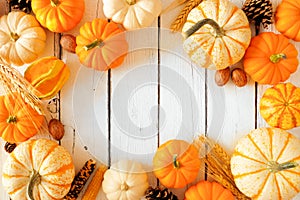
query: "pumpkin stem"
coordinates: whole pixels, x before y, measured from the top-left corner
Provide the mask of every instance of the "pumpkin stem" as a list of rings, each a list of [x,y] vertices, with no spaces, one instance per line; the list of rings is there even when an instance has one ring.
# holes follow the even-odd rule
[[[225,33],[223,29],[218,25],[218,23],[211,19],[207,18],[208,19],[204,19],[200,21],[199,21],[190,28],[185,32],[183,33],[183,37],[186,39],[192,35],[196,32],[203,26],[207,24],[208,24],[214,28],[216,34],[215,37],[221,37],[225,35]]]
[[[9,116],[7,120],[5,121],[8,123],[16,123],[17,121],[17,116]]]
[[[133,5],[136,4],[136,0],[126,0],[129,5]]]
[[[173,157],[173,164],[174,168],[180,168],[180,164],[178,160],[177,159],[178,155],[176,153]]]
[[[105,46],[104,45],[104,42],[100,39],[98,40],[97,38],[95,41],[85,46],[84,47],[85,50],[87,51],[94,48],[98,46],[101,47]]]
[[[51,0],[51,5],[52,7],[56,7],[60,4],[60,0]]]
[[[270,171],[271,172],[275,173],[280,171],[288,169],[297,167],[299,164],[295,162],[288,162],[282,163],[280,164],[275,161],[270,161],[268,164],[268,168]]]
[[[279,53],[277,54],[272,54],[270,57],[270,61],[274,63],[278,63],[281,59],[286,59],[287,58],[285,54],[283,53]]]
[[[33,194],[33,190],[34,186],[39,184],[41,180],[41,176],[37,171],[33,170],[32,175],[31,175],[29,183],[27,189],[27,195],[30,200],[34,200]]]
[[[121,189],[122,191],[126,191],[130,188],[129,187],[126,182],[123,182],[121,185]]]
[[[19,39],[20,36],[17,34],[12,32],[10,33],[11,39],[14,43],[15,42]]]

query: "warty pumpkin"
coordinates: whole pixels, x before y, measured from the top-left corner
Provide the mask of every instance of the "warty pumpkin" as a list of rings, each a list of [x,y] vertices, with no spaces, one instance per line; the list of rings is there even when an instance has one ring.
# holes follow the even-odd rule
[[[188,55],[191,59],[193,61],[201,67],[220,70],[236,63],[242,59],[251,39],[251,32],[248,20],[244,12],[235,5],[227,0],[206,0],[201,3],[190,12],[184,25],[182,30],[185,40],[183,46]]]
[[[115,22],[123,25],[125,29],[130,30],[146,27],[150,26],[153,22],[159,15],[162,9],[162,5],[161,0],[103,0],[103,11],[105,16]]]
[[[270,88],[266,89],[260,101],[260,114],[270,126],[280,128],[287,130],[295,127],[300,126],[300,89],[290,83],[280,83]]]
[[[104,179],[102,183],[102,187],[105,194],[108,200],[135,200],[139,199],[144,196],[145,192],[149,186],[147,173],[144,170],[142,164],[135,161],[127,160],[121,160],[112,164],[110,168],[106,171],[104,175]]]
[[[159,180],[162,184],[168,188],[182,188],[188,184],[195,180],[199,172],[200,166],[200,161],[197,150],[194,145],[190,144],[183,140],[170,140],[159,146],[153,158],[153,170],[154,174]]]
[[[77,47],[75,51],[78,56],[80,61],[84,66],[98,70],[103,71],[113,68],[117,67],[122,64],[124,60],[128,50],[128,44],[126,40],[124,32],[120,29],[116,23],[112,22],[108,22],[104,19],[95,18],[92,22],[86,22],[80,29],[80,34],[76,38]]]
[[[40,24],[48,29],[53,32],[57,32],[59,33],[68,31],[74,28],[81,20],[83,16],[85,9],[85,5],[84,0],[75,0],[77,1],[71,0],[32,0],[31,4],[32,6],[32,10]]]
[[[32,63],[25,71],[24,76],[27,81],[38,91],[37,96],[41,99],[49,99],[55,96],[62,88],[65,83],[68,79],[70,75],[70,71],[66,64],[61,60],[53,56],[47,56],[49,57],[44,57],[37,60]]]
[[[44,49],[46,41],[46,34],[44,30],[37,21],[34,16],[29,14],[25,14],[24,12],[13,11],[8,13],[8,15],[3,15],[0,19],[0,57],[3,58],[6,63],[20,66],[26,63],[29,63],[37,59],[40,54]]]
[[[40,139],[36,140],[29,140],[18,145],[15,149],[8,157],[3,166],[2,181],[4,188],[8,193],[12,200],[39,200],[62,199],[68,192],[75,175],[75,170],[71,155],[61,146],[59,146],[56,142],[46,139]]]
[[[230,190],[226,189],[220,184],[216,182],[203,181],[201,181],[196,184],[196,185],[191,186],[185,193],[185,199],[183,200],[233,200],[235,199]]]
[[[280,4],[277,6],[275,14],[275,25],[277,30],[287,37],[296,41],[300,41],[300,14],[299,16],[300,8],[300,2],[297,0],[282,0]]]
[[[252,79],[260,84],[271,84],[273,85],[286,80],[290,77],[290,74],[294,73],[297,69],[299,63],[297,58],[298,54],[297,50],[293,44],[289,42],[289,40],[281,34],[276,34],[272,32],[264,32],[252,38],[250,45],[247,50],[245,54],[243,63],[244,65],[244,69],[246,72]]]
[[[269,200],[292,199],[296,194],[300,192],[300,147],[300,140],[291,134],[279,128],[261,128],[250,131],[250,133],[238,141],[231,159],[231,169],[236,185],[239,189],[239,190],[252,199],[261,200]]]
[[[38,133],[42,127],[43,122],[45,117],[36,112],[32,107],[23,100],[19,93],[13,93],[0,96],[0,135],[2,139],[11,143],[22,142],[27,140]]]

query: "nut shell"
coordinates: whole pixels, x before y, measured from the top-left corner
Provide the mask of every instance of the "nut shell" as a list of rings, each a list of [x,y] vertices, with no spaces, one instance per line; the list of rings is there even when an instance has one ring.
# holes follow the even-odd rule
[[[230,68],[228,67],[226,68],[221,70],[217,70],[215,73],[215,81],[218,86],[223,86],[229,81],[230,77]]]
[[[48,129],[53,138],[57,140],[61,140],[64,135],[65,131],[64,129],[64,125],[57,119],[51,119],[48,124]]]
[[[66,34],[62,36],[60,40],[60,44],[64,50],[69,51],[67,52],[75,53],[76,45],[77,47],[76,41],[76,37],[70,34]]]
[[[247,79],[247,75],[243,69],[237,68],[233,70],[232,70],[231,74],[231,78],[235,85],[239,87],[242,87],[246,85],[248,80]]]

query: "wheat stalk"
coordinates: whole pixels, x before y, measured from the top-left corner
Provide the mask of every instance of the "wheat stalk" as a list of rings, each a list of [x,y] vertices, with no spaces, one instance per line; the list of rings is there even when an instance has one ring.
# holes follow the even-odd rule
[[[204,0],[189,0],[188,2],[177,17],[171,25],[170,29],[174,32],[176,31],[180,31],[182,29],[183,25],[186,21],[188,15],[191,10],[202,2]]]
[[[6,64],[0,59],[0,79],[1,83],[6,91],[10,93],[15,92],[19,93],[26,103],[27,103],[35,110],[40,114],[43,114],[43,111],[40,99],[35,95],[35,90],[18,71]]]

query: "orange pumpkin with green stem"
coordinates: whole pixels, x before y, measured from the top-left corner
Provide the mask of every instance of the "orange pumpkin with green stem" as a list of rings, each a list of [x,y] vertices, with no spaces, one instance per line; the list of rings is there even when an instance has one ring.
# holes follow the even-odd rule
[[[194,181],[198,174],[200,167],[200,160],[198,156],[198,152],[196,148],[192,145],[182,140],[170,140],[160,146],[154,156],[153,161],[154,173],[155,175],[163,185],[169,188],[182,188],[193,181]]]
[[[76,48],[76,53],[78,56],[81,63],[87,67],[102,71],[117,67],[122,64],[124,60],[128,50],[128,45],[123,30],[120,29],[116,23],[112,22],[108,22],[104,19],[99,19],[98,18],[90,22],[85,23],[80,29],[80,34],[76,38],[77,47]]]
[[[298,65],[298,54],[297,50],[294,45],[290,43],[288,39],[284,36],[280,34],[276,34],[272,32],[264,32],[252,38],[250,45],[246,51],[244,58],[244,69],[246,72],[252,79],[260,84],[276,84],[280,82],[283,82],[289,78],[290,74],[294,73],[297,69]]]

